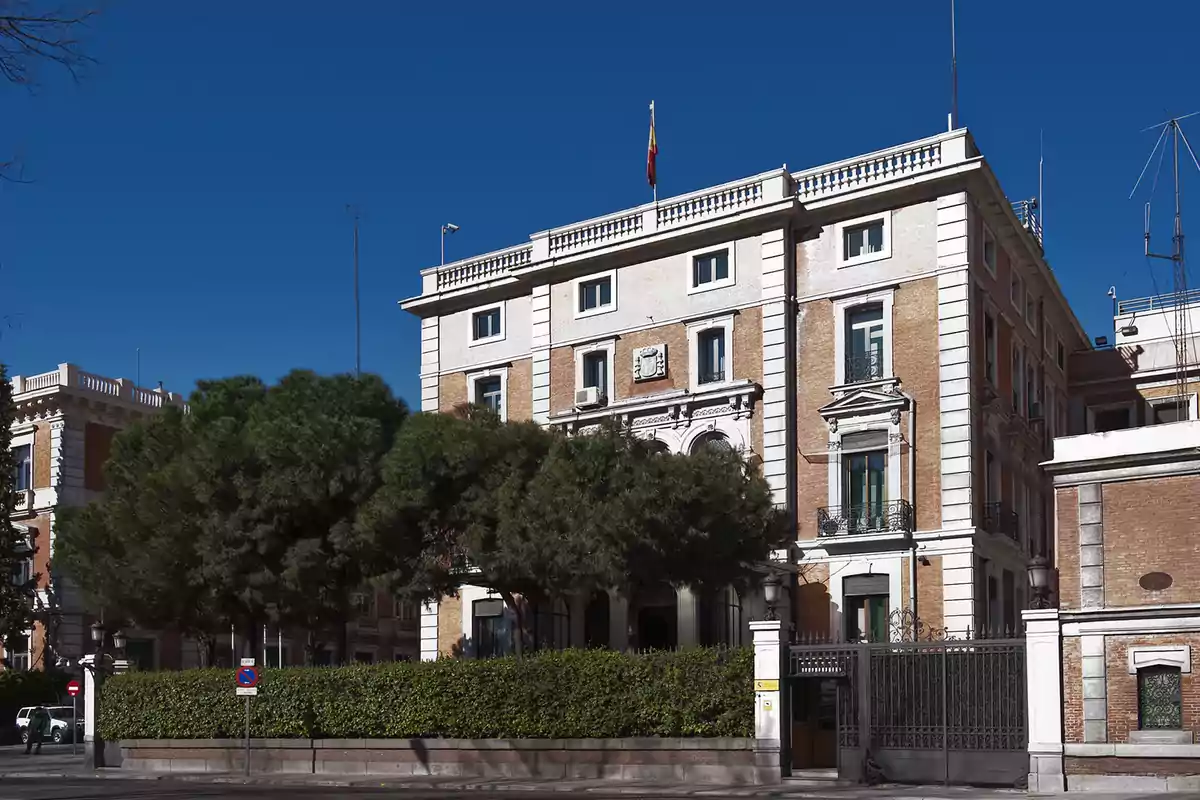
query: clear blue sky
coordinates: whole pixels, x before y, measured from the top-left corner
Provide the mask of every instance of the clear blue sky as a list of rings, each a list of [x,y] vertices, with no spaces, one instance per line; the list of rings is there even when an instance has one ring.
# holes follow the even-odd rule
[[[363,368],[381,374],[410,402],[417,397],[418,328],[395,302],[419,291],[418,269],[437,263],[441,222],[463,226],[448,243],[448,259],[522,242],[531,232],[644,202],[647,103],[658,103],[660,194],[679,193],[787,164],[796,169],[944,131],[949,102],[949,2],[563,3],[217,2],[110,0],[87,37],[98,64],[78,87],[48,69],[38,95],[0,86],[0,151],[22,154],[32,185],[0,185],[0,314],[16,316],[0,340],[0,356],[19,374],[35,374],[68,360],[105,375],[133,377],[140,346],[142,384],[190,391],[196,379],[252,372],[272,380],[297,365],[329,373],[353,368],[351,224],[344,205],[361,205]],[[1012,198],[1036,193],[1039,127],[1045,131],[1047,254],[1085,327],[1094,335],[1111,332],[1108,285],[1127,297],[1154,292],[1142,253],[1142,203],[1126,199],[1155,139],[1142,127],[1200,108],[1193,34],[1200,29],[1200,5],[1190,0],[1020,4],[959,0],[960,112]],[[1160,185],[1157,213],[1167,247],[1169,199]],[[1158,286],[1169,289],[1169,273],[1159,265]],[[1187,129],[1200,146],[1200,116]],[[1200,231],[1200,202],[1191,226]]]

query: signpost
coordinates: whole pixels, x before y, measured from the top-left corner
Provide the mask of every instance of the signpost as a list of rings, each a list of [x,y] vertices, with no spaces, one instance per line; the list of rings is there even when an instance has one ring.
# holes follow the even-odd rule
[[[246,747],[245,774],[250,775],[250,742],[251,698],[258,695],[258,686],[259,674],[253,658],[242,658],[236,674],[236,695],[246,697],[245,733]]]
[[[78,725],[77,714],[77,698],[81,690],[81,686],[79,681],[72,679],[67,684],[66,688],[68,695],[72,698],[73,710],[72,727],[71,731],[72,749],[72,756],[77,754]]]

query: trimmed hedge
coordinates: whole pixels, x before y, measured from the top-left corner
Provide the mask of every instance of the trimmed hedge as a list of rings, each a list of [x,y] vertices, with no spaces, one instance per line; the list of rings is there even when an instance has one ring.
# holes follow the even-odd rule
[[[753,654],[751,650],[690,649],[684,651],[629,655],[608,651],[575,650],[487,660],[444,660],[326,668],[292,668],[261,671],[259,696],[252,701],[251,736],[265,738],[472,738],[743,737],[753,736]],[[212,669],[177,672],[130,673],[112,678],[103,687],[100,727],[105,739],[197,739],[241,737],[244,729],[245,699],[236,696],[233,670]]]

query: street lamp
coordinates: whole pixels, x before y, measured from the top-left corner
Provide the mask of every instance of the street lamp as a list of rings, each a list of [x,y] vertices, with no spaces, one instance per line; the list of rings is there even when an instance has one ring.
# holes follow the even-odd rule
[[[778,575],[774,572],[770,572],[764,579],[763,584],[763,589],[764,599],[767,605],[766,619],[770,620],[777,620],[776,608],[780,595],[780,580]]]
[[[1030,603],[1030,609],[1047,609],[1052,608],[1050,594],[1050,576],[1051,570],[1046,559],[1039,555],[1031,559],[1027,567],[1028,577],[1032,595]]]
[[[445,239],[448,234],[452,234],[456,232],[461,228],[457,225],[452,223],[446,223],[441,226],[441,263],[444,267],[445,261]]]
[[[105,767],[105,744],[99,729],[101,690],[110,668],[107,662],[106,639],[108,632],[102,622],[95,622],[90,627],[91,639],[96,648],[91,663],[81,662],[81,666],[92,673],[93,681],[93,736],[92,747],[89,758],[89,765],[98,768]],[[113,645],[117,651],[123,650],[126,644],[126,637],[123,631],[118,630],[111,633]]]
[[[124,650],[126,645],[126,634],[122,631],[118,630],[112,634],[113,648],[119,652]]]

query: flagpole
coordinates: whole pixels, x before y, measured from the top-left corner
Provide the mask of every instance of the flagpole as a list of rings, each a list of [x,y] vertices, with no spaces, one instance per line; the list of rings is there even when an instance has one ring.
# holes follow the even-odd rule
[[[655,104],[652,100],[650,104],[651,130],[654,145],[655,155],[657,150],[655,124]],[[653,200],[656,212],[658,207],[657,190],[657,180],[656,163],[654,180],[652,184]]]

